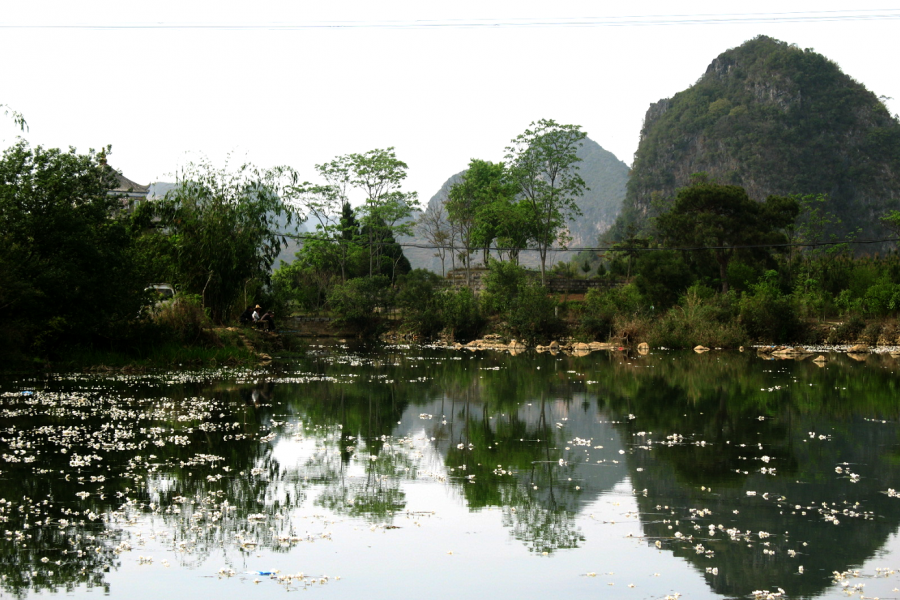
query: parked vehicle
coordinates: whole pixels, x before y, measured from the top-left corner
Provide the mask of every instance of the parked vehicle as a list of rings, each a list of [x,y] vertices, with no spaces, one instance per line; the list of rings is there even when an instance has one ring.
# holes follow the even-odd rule
[[[176,293],[174,288],[171,284],[163,283],[158,284],[152,284],[145,288],[145,292],[150,292],[154,297],[154,304],[159,304],[174,299]]]
[[[151,284],[143,290],[151,301],[142,308],[141,313],[153,313],[161,307],[168,304],[174,303],[177,295],[173,285],[166,283]]]

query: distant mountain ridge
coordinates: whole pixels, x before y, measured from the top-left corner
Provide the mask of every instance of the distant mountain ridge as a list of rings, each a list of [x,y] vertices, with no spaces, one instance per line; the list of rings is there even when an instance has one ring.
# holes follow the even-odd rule
[[[597,246],[598,237],[613,225],[619,213],[625,196],[629,170],[628,166],[593,140],[586,138],[576,154],[580,158],[579,173],[589,189],[577,202],[582,214],[569,222],[568,226],[572,241],[568,247]],[[404,252],[414,268],[424,268],[440,273],[441,269],[440,262],[433,249],[405,247]],[[428,206],[445,201],[453,184],[461,180],[464,171],[451,176],[429,200]],[[520,262],[529,266],[539,266],[539,260],[536,252],[522,252]],[[556,252],[548,256],[548,265],[571,258],[575,252]],[[420,234],[414,236],[397,239],[401,244],[429,245]],[[450,269],[450,261],[448,257],[446,268]]]
[[[620,239],[629,223],[643,227],[672,201],[677,189],[688,184],[692,173],[705,172],[721,183],[742,185],[751,197],[762,202],[769,195],[812,194],[824,193],[830,195],[829,209],[844,222],[834,233],[841,235],[860,227],[862,239],[884,236],[885,232],[878,219],[887,209],[896,207],[900,198],[900,124],[875,94],[841,71],[836,64],[819,54],[762,35],[716,57],[696,84],[687,89],[651,105],[646,114],[623,209],[609,237]]]

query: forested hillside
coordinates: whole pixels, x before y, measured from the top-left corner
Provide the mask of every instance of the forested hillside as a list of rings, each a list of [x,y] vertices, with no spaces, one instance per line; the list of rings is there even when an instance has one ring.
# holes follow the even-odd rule
[[[675,190],[688,184],[692,173],[705,172],[721,183],[741,185],[754,200],[762,201],[769,195],[828,194],[828,209],[843,223],[834,225],[832,234],[845,235],[859,228],[861,239],[885,235],[879,218],[900,199],[900,124],[878,97],[822,55],[762,35],[724,53],[714,59],[696,85],[651,105],[647,111],[622,213],[609,237],[621,239],[630,223],[645,229],[649,218],[664,211],[675,197]]]

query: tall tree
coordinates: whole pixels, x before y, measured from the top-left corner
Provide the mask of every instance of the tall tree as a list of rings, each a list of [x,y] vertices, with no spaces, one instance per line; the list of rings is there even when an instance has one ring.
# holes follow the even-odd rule
[[[178,175],[177,184],[163,199],[147,204],[147,208],[159,222],[156,235],[169,236],[179,281],[184,290],[201,296],[203,304],[217,323],[231,317],[244,286],[251,280],[267,282],[273,262],[286,241],[276,227],[275,218],[282,218],[289,224],[294,220],[295,212],[289,208],[283,196],[293,194],[291,186],[284,187],[278,180],[279,172],[261,170],[249,164],[242,165],[234,171],[216,168],[206,161],[189,165]]]
[[[445,276],[445,262],[448,251],[452,251],[453,241],[453,230],[448,221],[444,202],[437,202],[428,206],[418,219],[416,227],[419,232],[436,250],[435,257],[439,258],[441,263],[442,277]]]
[[[772,244],[785,241],[781,230],[793,223],[799,209],[793,199],[770,196],[764,204],[752,200],[741,186],[719,184],[712,181],[704,174],[696,174],[690,186],[679,189],[670,211],[657,217],[656,226],[667,246],[686,247],[694,251],[710,251],[718,266],[722,293],[727,292],[729,288],[727,275],[728,265],[737,250],[742,247]]]
[[[43,353],[52,351],[67,343],[87,343],[114,338],[122,331],[121,326],[133,320],[139,309],[145,282],[141,281],[135,264],[132,242],[119,199],[109,193],[117,184],[116,174],[105,164],[102,153],[77,154],[73,148],[68,151],[30,146],[23,141],[5,150],[0,161],[0,309],[5,316],[0,329],[6,342],[19,341],[21,348]]]
[[[516,183],[522,201],[531,204],[534,221],[534,228],[532,240],[540,255],[542,284],[545,280],[547,254],[551,246],[557,241],[564,249],[569,240],[566,228],[568,218],[582,214],[575,201],[588,188],[578,173],[578,158],[576,153],[586,136],[577,125],[565,125],[543,119],[532,123],[526,131],[513,139],[506,151],[511,179]]]
[[[363,226],[368,225],[367,232],[370,252],[369,271],[370,276],[374,274],[383,248],[389,238],[399,235],[411,235],[414,224],[410,218],[413,212],[418,206],[418,198],[416,192],[406,192],[401,189],[408,166],[397,158],[393,146],[386,149],[376,149],[360,154],[352,154],[336,159],[338,163],[346,166],[349,185],[362,191],[365,196],[362,212]]]
[[[509,183],[503,163],[495,163],[477,159],[472,159],[468,168],[462,175],[462,180],[451,186],[446,207],[449,221],[457,226],[463,248],[467,277],[467,283],[471,283],[470,258],[478,248],[482,250],[484,264],[486,265],[490,246],[496,236],[496,223],[492,216],[490,208],[493,204],[500,202],[509,202],[514,193],[513,187]]]

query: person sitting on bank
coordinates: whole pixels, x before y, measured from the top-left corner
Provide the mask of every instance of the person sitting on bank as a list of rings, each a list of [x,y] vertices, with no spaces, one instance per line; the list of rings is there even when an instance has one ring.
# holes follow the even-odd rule
[[[255,325],[259,322],[261,318],[263,313],[260,305],[257,304],[254,309],[251,316]]]
[[[269,331],[274,331],[275,327],[274,320],[274,312],[268,310],[260,319],[258,323],[260,327],[264,327]]]
[[[253,319],[252,315],[254,310],[252,306],[248,306],[241,314],[239,318],[239,323],[243,325],[249,324]]]

